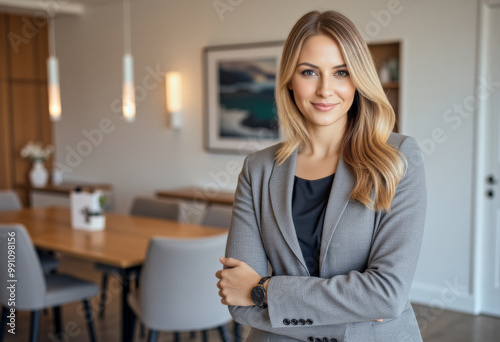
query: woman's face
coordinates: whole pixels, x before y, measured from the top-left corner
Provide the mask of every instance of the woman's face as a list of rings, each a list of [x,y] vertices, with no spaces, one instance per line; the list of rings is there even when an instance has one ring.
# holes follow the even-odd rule
[[[311,128],[325,126],[345,127],[347,120],[347,113],[353,102],[356,89],[350,77],[342,54],[336,41],[325,35],[316,35],[309,38],[304,45],[300,54],[297,66],[289,86],[293,92],[296,105],[306,120],[306,127]]]

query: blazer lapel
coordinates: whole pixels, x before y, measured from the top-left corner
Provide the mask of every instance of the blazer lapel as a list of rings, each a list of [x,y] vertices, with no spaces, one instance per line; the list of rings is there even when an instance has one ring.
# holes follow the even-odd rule
[[[297,149],[282,165],[274,164],[273,170],[269,182],[271,204],[273,212],[283,237],[296,257],[307,271],[307,267],[297,238],[292,216],[292,199],[294,179],[297,155]],[[320,249],[320,274],[329,245],[339,221],[349,201],[349,196],[355,184],[354,176],[350,169],[341,156],[338,164],[334,180],[326,209]]]
[[[292,197],[297,153],[296,149],[293,154],[280,165],[275,162],[269,182],[271,205],[279,228],[284,239],[297,258],[304,267],[307,273],[307,269],[297,237],[292,216]]]
[[[349,201],[349,197],[354,187],[355,183],[354,176],[349,167],[343,160],[342,155],[339,160],[328,202],[324,221],[320,251],[320,274],[330,242],[336,229],[342,215]]]

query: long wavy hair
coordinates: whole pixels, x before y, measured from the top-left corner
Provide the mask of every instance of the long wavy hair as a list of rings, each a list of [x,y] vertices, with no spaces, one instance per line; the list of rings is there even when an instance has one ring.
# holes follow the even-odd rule
[[[353,170],[356,180],[355,186],[350,195],[351,198],[360,202],[370,209],[389,211],[396,189],[407,165],[407,161],[399,151],[386,143],[395,125],[395,113],[384,92],[376,71],[371,53],[361,35],[352,22],[341,14],[334,11],[312,11],[301,17],[292,29],[285,43],[280,65],[275,94],[279,118],[285,139],[277,154],[276,159],[281,165],[296,149],[308,144],[310,139],[303,116],[294,102],[293,93],[288,87],[294,74],[301,50],[308,38],[317,35],[326,35],[338,43],[352,81],[356,88],[353,104],[348,112],[347,122],[342,140],[342,158]]]

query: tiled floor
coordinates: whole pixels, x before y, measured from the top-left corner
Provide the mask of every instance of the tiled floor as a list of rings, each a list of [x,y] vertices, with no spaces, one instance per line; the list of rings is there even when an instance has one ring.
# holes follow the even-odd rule
[[[475,316],[416,305],[414,305],[415,312],[419,321],[424,342],[500,342],[500,319],[483,316]],[[118,279],[111,278],[106,316],[104,320],[95,319],[98,342],[110,342],[119,341],[119,308],[120,296]],[[61,341],[68,342],[88,342],[88,337],[81,304],[72,304],[63,307],[62,311],[64,335]],[[64,258],[61,263],[61,271],[76,274],[83,278],[100,283],[100,274],[93,268],[92,264],[79,261],[74,259]],[[17,312],[16,335],[6,334],[4,342],[28,341],[30,315],[25,312]],[[40,338],[40,342],[51,342],[56,341],[53,332],[52,313],[42,314]],[[202,340],[200,334],[197,334],[195,339],[190,339],[189,333],[181,334],[181,341],[199,342]],[[216,342],[221,341],[217,331],[209,331],[209,341]],[[161,333],[160,342],[168,342],[173,341],[173,336],[169,333]],[[94,313],[98,313],[97,298],[90,303]],[[146,339],[141,340],[137,335],[134,341],[145,341]],[[135,329],[137,334],[139,329]]]

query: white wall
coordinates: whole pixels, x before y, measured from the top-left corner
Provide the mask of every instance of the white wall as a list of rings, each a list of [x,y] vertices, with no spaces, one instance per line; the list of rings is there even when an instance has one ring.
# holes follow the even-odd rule
[[[477,2],[469,0],[418,1],[402,0],[390,18],[374,14],[391,7],[398,0],[318,1],[290,0],[243,0],[230,11],[224,12],[222,21],[213,6],[214,1],[186,0],[182,1],[142,0],[132,2],[132,50],[135,61],[135,78],[137,87],[147,81],[149,85],[144,98],[137,103],[137,118],[134,124],[125,123],[111,105],[121,97],[121,60],[123,53],[122,6],[121,1],[88,7],[86,13],[79,17],[61,17],[56,20],[57,49],[61,70],[63,120],[55,124],[55,137],[58,161],[67,165],[68,148],[76,150],[86,138],[82,131],[96,129],[102,120],[109,119],[114,130],[103,135],[102,141],[67,174],[67,179],[109,182],[114,185],[116,211],[127,212],[132,196],[152,193],[157,190],[195,184],[204,185],[214,182],[213,174],[223,172],[229,161],[242,162],[243,156],[211,154],[203,150],[203,74],[202,51],[205,46],[283,40],[293,24],[302,14],[313,9],[334,9],[347,14],[370,41],[401,40],[403,44],[402,69],[402,133],[416,137],[425,149],[429,199],[427,225],[421,257],[411,295],[412,300],[434,305],[435,309],[429,315],[429,321],[443,306],[468,311],[472,310],[472,274],[471,227],[473,140],[473,116],[466,118],[459,124],[457,114],[449,113],[446,122],[444,113],[474,94]],[[157,83],[148,70],[181,71],[184,81],[184,128],[178,133],[166,127],[164,88],[162,77]],[[233,175],[229,182],[221,182],[223,187],[235,188],[237,176]]]

